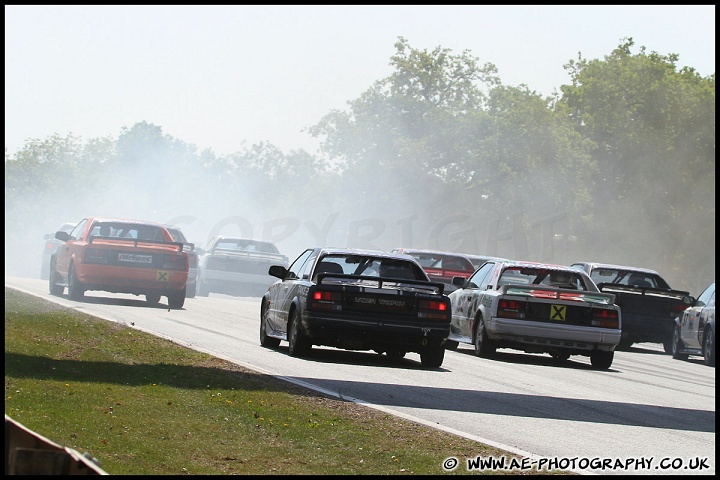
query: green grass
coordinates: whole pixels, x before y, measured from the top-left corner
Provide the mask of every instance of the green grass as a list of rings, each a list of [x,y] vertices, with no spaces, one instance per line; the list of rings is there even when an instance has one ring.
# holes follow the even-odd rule
[[[483,444],[393,416],[371,408],[332,398],[113,322],[102,320],[11,289],[5,288],[5,414],[55,443],[92,455],[109,474],[187,474],[309,474],[326,475],[445,474],[441,462],[452,455],[461,461],[460,467],[451,473],[468,474],[463,461],[480,456],[520,458]],[[542,474],[533,470],[471,472],[490,474]]]

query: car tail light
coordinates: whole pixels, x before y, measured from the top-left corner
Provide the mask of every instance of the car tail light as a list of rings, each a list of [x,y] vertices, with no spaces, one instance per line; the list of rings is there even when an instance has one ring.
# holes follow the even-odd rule
[[[162,269],[188,271],[188,266],[187,255],[167,254],[162,254]]]
[[[689,306],[682,303],[676,303],[672,305],[670,316],[674,318],[679,314],[683,312]]]
[[[459,276],[461,277],[468,278],[475,272],[463,270],[445,270],[445,276],[448,277],[452,277]]]
[[[608,309],[602,309],[594,308],[592,311],[592,320],[591,322],[592,326],[608,328],[619,328],[619,322],[618,313],[616,310]]]
[[[109,264],[109,253],[110,253],[107,249],[93,248],[86,248],[84,255],[84,259],[85,263],[92,264]]]
[[[51,253],[54,251],[55,247],[55,245],[51,242],[47,242],[46,245],[46,249]]]
[[[420,300],[418,303],[418,317],[421,318],[441,320],[447,320],[449,317],[450,307],[447,300]]]
[[[341,292],[320,290],[316,290],[311,293],[310,300],[310,308],[316,309],[333,310],[342,310],[342,296]]]
[[[521,319],[526,318],[526,311],[527,303],[528,302],[508,299],[501,299],[498,304],[497,315],[499,317]]]
[[[196,255],[188,255],[189,267],[194,268],[196,268],[198,263],[198,256]]]

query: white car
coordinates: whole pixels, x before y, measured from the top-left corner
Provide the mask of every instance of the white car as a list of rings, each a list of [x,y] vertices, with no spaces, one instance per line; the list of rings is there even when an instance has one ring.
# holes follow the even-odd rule
[[[215,236],[207,243],[200,254],[198,262],[197,295],[206,297],[212,292],[240,296],[261,296],[276,279],[268,273],[270,266],[277,265],[288,266],[288,258],[280,252],[272,242],[235,237]]]
[[[573,355],[589,356],[592,366],[597,369],[609,369],[612,363],[615,349],[621,339],[621,310],[614,302],[615,295],[601,292],[586,273],[566,266],[505,260],[489,260],[468,279],[457,277],[452,281],[459,288],[448,295],[451,301],[452,321],[446,348],[453,349],[460,343],[472,344],[478,357],[492,358],[498,348],[509,348],[530,353],[547,353],[562,362]]]
[[[700,295],[676,320],[676,326],[674,332],[672,354],[674,359],[686,360],[689,355],[702,356],[706,365],[714,367],[716,362],[715,333],[715,282],[712,282]]]

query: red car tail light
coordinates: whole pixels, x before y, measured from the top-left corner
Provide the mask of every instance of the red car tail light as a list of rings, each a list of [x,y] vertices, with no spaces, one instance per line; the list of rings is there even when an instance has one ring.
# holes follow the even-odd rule
[[[677,304],[673,304],[671,308],[672,312],[671,312],[670,316],[674,318],[679,314],[683,312],[683,311],[689,306],[682,303],[675,303]]]
[[[314,309],[337,310],[342,310],[342,295],[340,292],[332,291],[316,290],[311,294],[310,301],[310,307]]]
[[[162,269],[173,270],[188,271],[188,263],[186,255],[169,254],[162,254]]]
[[[521,319],[526,318],[526,311],[527,303],[528,302],[508,299],[501,299],[498,304],[497,315],[499,317]]]
[[[446,300],[420,300],[418,303],[418,317],[423,318],[441,320],[447,320],[449,317],[450,307]]]
[[[616,310],[606,309],[600,309],[596,308],[592,310],[592,326],[608,328],[619,328],[619,322],[618,313]]]

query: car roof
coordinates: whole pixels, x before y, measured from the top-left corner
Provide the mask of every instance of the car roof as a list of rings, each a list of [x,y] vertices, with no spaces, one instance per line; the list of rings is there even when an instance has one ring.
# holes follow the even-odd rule
[[[578,270],[567,265],[528,261],[500,259],[495,262],[504,264],[507,266],[514,266],[532,268],[540,268],[552,270],[563,271],[578,272]],[[587,275],[583,270],[582,273],[586,275]]]
[[[102,217],[86,217],[88,221],[93,222],[99,222],[108,223],[112,222],[121,223],[131,223],[140,225],[157,226],[166,227],[162,223],[153,221],[143,220],[139,220],[124,218]]]
[[[426,249],[404,248],[398,248],[395,250],[400,250],[402,251],[397,253],[409,254],[414,253],[422,253],[440,255],[453,256],[467,258],[469,255],[464,254],[446,251],[440,250]]]
[[[253,238],[234,236],[217,235],[210,240],[238,240],[251,242],[266,243],[272,244],[273,242],[270,241],[257,239]]]
[[[595,268],[602,268],[623,270],[660,275],[657,271],[650,269],[641,267],[627,266],[606,263],[590,262],[573,262],[573,264],[580,264],[587,265],[594,269]]]
[[[382,258],[408,260],[408,256],[401,253],[383,251],[383,250],[364,249],[340,247],[316,247],[321,255],[334,254],[338,255],[345,254],[361,255]],[[410,260],[414,261],[411,256]]]
[[[466,254],[460,254],[472,259],[493,260],[507,260],[507,259],[503,257],[499,257],[488,255]]]

